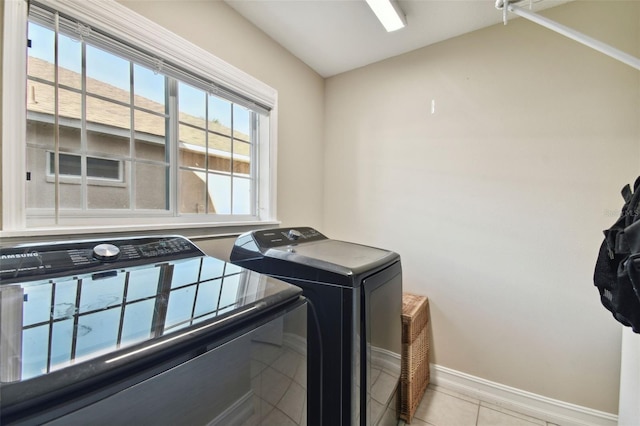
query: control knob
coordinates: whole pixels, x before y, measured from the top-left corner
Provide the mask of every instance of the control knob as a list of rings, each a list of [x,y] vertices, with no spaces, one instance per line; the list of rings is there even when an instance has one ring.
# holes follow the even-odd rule
[[[294,229],[290,229],[287,235],[290,240],[298,240],[301,236],[302,238],[302,234],[301,232]]]
[[[110,261],[114,260],[118,257],[120,253],[120,249],[116,246],[111,244],[105,244],[100,244],[94,247],[93,252],[94,257],[100,260],[105,261]]]

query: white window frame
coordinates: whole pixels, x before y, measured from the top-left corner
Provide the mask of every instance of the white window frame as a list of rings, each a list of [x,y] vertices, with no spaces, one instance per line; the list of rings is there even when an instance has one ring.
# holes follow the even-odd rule
[[[27,227],[26,195],[26,138],[27,24],[28,13],[26,0],[5,0],[3,45],[2,190],[2,230],[0,236],[55,234],[65,230],[72,231],[81,224],[83,231],[121,229],[125,219],[129,229],[141,230],[162,228],[246,226],[252,224],[277,224],[276,214],[277,138],[278,92],[271,87],[216,57],[212,54],[129,9],[113,0],[90,1],[84,0],[38,0],[43,4],[77,19],[94,28],[101,29],[125,42],[158,56],[172,58],[189,72],[207,77],[232,91],[269,108],[268,146],[259,146],[260,153],[256,161],[258,198],[256,211],[257,217],[244,218],[216,215],[172,216],[144,217],[116,216],[107,220],[100,218],[73,219],[76,226],[64,225],[42,228]],[[260,138],[260,143],[265,143],[265,138]]]

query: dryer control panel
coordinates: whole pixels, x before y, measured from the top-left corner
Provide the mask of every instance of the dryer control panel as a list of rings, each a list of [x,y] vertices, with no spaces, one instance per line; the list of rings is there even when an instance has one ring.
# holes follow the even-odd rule
[[[263,249],[290,245],[299,243],[323,240],[327,239],[327,237],[311,227],[293,227],[289,228],[282,228],[254,231],[252,234],[257,245]]]

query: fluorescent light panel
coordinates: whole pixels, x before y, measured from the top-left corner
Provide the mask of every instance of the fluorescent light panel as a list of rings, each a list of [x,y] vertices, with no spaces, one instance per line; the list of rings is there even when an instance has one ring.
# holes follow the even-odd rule
[[[394,0],[365,0],[385,28],[387,32],[395,31],[406,26],[406,22],[405,15]]]

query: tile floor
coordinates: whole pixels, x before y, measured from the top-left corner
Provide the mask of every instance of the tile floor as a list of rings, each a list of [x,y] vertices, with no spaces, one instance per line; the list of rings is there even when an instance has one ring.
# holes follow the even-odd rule
[[[430,384],[409,426],[535,426],[558,426],[551,423],[522,414],[508,410],[498,406],[465,396],[441,387]]]

